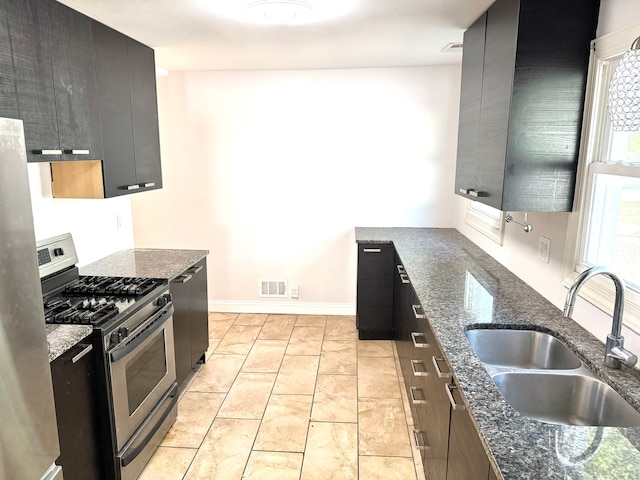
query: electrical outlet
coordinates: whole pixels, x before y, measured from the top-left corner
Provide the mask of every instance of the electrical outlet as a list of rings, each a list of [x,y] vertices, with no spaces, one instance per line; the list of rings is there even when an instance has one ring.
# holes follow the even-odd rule
[[[545,237],[539,236],[538,255],[538,259],[545,263],[549,263],[550,254],[551,240]]]
[[[292,284],[289,286],[290,298],[294,299],[298,299],[299,297],[299,285],[297,284]]]

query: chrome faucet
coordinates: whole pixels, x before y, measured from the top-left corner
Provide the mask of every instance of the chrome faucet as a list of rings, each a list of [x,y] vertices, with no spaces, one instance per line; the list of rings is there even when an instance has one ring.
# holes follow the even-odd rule
[[[568,292],[563,313],[564,317],[571,317],[578,292],[584,283],[592,277],[600,274],[608,276],[613,282],[616,290],[611,334],[607,335],[604,365],[618,370],[622,364],[632,368],[638,361],[638,357],[628,350],[624,349],[624,338],[621,334],[623,315],[625,288],[624,281],[607,267],[598,266],[587,269],[578,276],[573,283]]]

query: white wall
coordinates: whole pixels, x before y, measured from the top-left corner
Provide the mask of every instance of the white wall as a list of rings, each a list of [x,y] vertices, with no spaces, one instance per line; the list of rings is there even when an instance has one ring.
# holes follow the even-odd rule
[[[70,232],[74,240],[80,265],[85,265],[119,250],[133,247],[133,232],[130,201],[128,196],[112,199],[87,200],[75,199],[56,199],[52,198],[49,163],[29,163],[28,168],[36,240],[40,240],[65,233]]]
[[[563,264],[570,216],[578,213],[529,214],[529,221],[534,227],[533,233],[527,234],[517,224],[506,225],[503,246],[498,245],[464,223],[464,200],[456,196],[456,228],[548,299],[559,308],[563,308],[567,290],[562,284],[563,276]],[[636,0],[602,0],[597,35],[601,36],[621,29],[640,21],[640,2]],[[611,317],[585,301],[579,298],[573,315],[574,319],[603,341],[611,329]],[[540,235],[551,239],[551,256],[549,264],[542,263],[537,257],[537,246]],[[625,346],[636,352],[640,351],[640,335],[626,328],[623,332],[626,341]],[[517,221],[522,221],[522,214],[514,214]]]
[[[356,254],[353,226],[382,226],[451,227],[455,224],[452,198],[460,79],[460,66],[304,71],[232,72],[174,72],[159,81],[159,99],[164,189],[131,197],[136,247],[163,247],[209,249],[209,306],[218,310],[343,313],[354,313]],[[258,279],[282,278],[300,285],[300,300],[259,299]]]

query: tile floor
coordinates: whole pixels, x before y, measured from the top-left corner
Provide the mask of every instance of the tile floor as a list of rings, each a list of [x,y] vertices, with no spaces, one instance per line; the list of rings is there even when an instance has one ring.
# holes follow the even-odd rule
[[[323,316],[209,313],[210,348],[207,353],[207,362],[194,374],[180,398],[178,418],[143,472],[139,480],[233,480],[237,479],[284,480],[392,479],[423,480],[417,451],[410,446],[411,418],[407,414],[406,395],[401,387],[397,357],[393,343],[389,341],[361,341],[357,339],[354,316]]]

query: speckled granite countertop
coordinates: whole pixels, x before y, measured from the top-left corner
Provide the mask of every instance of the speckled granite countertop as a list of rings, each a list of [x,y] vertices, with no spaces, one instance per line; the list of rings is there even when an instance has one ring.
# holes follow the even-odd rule
[[[355,228],[356,241],[360,243],[394,243],[436,336],[452,368],[469,410],[493,465],[504,479],[599,479],[640,479],[640,428],[582,427],[546,424],[522,416],[507,404],[467,341],[464,330],[482,324],[504,325],[550,331],[568,345],[594,373],[613,387],[636,408],[640,410],[640,370],[624,368],[618,372],[602,366],[604,354],[604,339],[598,339],[574,322],[563,317],[562,312],[458,232],[452,229],[372,228]]]
[[[46,324],[46,334],[49,347],[49,362],[52,362],[61,355],[70,349],[83,339],[92,333],[92,327],[84,325],[60,325]]]
[[[154,249],[130,249],[117,252],[93,263],[80,268],[80,275],[97,275],[163,279],[172,280],[209,254],[208,250],[155,249]]]

